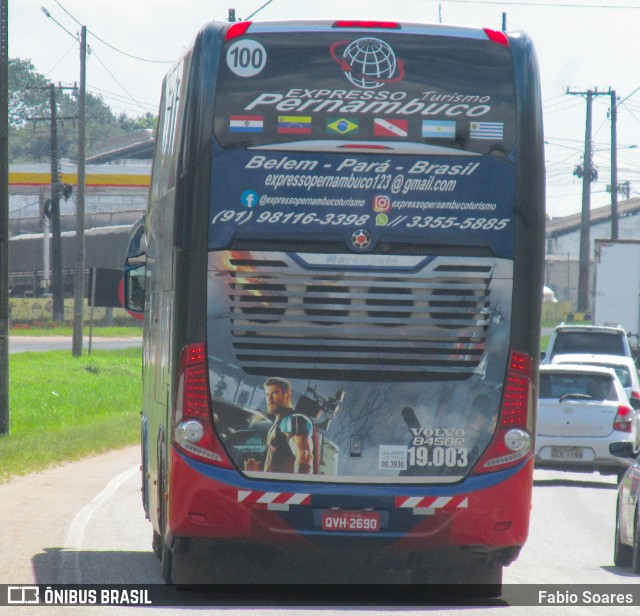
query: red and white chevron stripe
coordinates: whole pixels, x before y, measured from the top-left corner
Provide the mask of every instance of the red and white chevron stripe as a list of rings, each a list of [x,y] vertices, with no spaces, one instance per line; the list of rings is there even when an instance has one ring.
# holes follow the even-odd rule
[[[271,510],[288,511],[290,505],[311,505],[311,495],[302,493],[286,493],[238,490],[237,494],[238,502],[258,507],[265,507]]]
[[[395,504],[396,508],[408,508],[413,509],[413,513],[417,515],[432,515],[439,511],[446,510],[461,509],[465,509],[469,507],[468,496],[463,495],[458,496],[436,497],[395,497]]]

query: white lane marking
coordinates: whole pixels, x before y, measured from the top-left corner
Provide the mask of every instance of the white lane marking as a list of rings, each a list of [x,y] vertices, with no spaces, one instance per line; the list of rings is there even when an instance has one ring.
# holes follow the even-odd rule
[[[86,525],[94,514],[118,489],[121,485],[139,471],[139,466],[134,466],[112,479],[103,490],[78,512],[71,523],[63,546],[62,557],[63,583],[82,583],[79,560],[80,550],[83,542]]]

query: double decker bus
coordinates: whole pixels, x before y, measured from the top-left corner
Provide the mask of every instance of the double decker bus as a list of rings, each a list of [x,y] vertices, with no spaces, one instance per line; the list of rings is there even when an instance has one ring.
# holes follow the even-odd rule
[[[148,209],[132,243],[125,268],[127,308],[144,312],[142,442],[142,493],[164,579],[169,583],[376,582],[501,584],[503,568],[516,558],[527,537],[531,504],[544,240],[544,161],[539,81],[534,46],[525,34],[435,24],[341,21],[264,22],[206,25],[164,79]]]

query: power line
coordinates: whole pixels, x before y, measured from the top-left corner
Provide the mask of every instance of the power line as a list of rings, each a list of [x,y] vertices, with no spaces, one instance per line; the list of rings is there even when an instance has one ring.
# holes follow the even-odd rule
[[[565,96],[564,93],[561,93],[556,95],[542,101],[543,105],[549,104],[553,101],[560,100],[560,99],[565,100]]]
[[[87,31],[96,39],[105,45],[118,53],[130,58],[140,61],[149,63],[164,64],[173,64],[174,60],[156,60],[144,58],[131,54],[119,49],[101,38],[97,35],[91,30]]]
[[[69,48],[59,59],[44,75],[47,76],[60,64],[75,47],[76,43],[73,43]]]
[[[543,112],[548,115],[550,114],[567,111],[576,107],[580,104],[575,101],[564,101],[563,103],[559,102],[554,104],[554,108],[550,109],[546,107],[543,107]]]
[[[570,150],[578,152],[582,152],[583,147],[578,140],[568,139],[561,139],[557,138],[547,137],[544,144],[560,148],[570,149]],[[558,143],[562,141],[576,144],[575,146]]]
[[[131,54],[120,49],[109,43],[100,37],[94,32],[88,29],[86,30],[96,39],[116,52],[133,59],[149,63],[168,64],[172,64],[174,60],[157,60],[144,58]],[[83,25],[57,0],[54,0],[57,5],[74,21],[79,25]]]
[[[94,50],[93,55],[96,59],[103,67],[112,78],[122,89],[130,98],[137,106],[145,112],[148,111],[144,107],[118,80],[97,55]]]
[[[118,102],[108,101],[108,106],[116,115],[118,111],[126,114],[124,115],[140,115],[140,109],[130,104],[128,105],[124,103]],[[155,107],[151,108],[151,107],[145,111],[143,115],[157,113],[157,109]]]
[[[640,123],[640,119],[636,114],[636,110],[634,110],[627,104],[629,103],[625,103],[624,106],[626,110],[633,118],[635,120]],[[620,103],[617,105],[620,106]]]
[[[90,84],[86,85],[93,95],[94,95],[121,105],[128,105],[128,107],[117,107],[123,109],[133,107],[132,102],[130,98],[101,88]],[[157,103],[144,102],[140,102],[135,106],[143,105],[150,111],[157,111]]]
[[[625,102],[628,99],[639,91],[640,91],[640,87],[639,85],[636,89],[624,98],[622,99],[618,102],[618,106]]]
[[[10,213],[14,214],[23,210],[30,208],[32,208],[39,205],[39,201],[29,203],[20,207],[12,209]]]
[[[247,21],[254,17],[255,15],[267,6],[273,2],[273,0],[269,0],[261,6],[255,11],[249,15],[246,19]]]

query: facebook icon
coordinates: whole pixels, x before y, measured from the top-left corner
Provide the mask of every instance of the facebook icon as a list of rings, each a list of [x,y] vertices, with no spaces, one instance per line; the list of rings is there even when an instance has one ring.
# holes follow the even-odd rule
[[[255,191],[251,190],[245,190],[241,195],[241,201],[245,207],[250,208],[254,208],[257,204],[259,199],[259,195]]]

